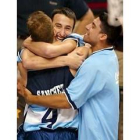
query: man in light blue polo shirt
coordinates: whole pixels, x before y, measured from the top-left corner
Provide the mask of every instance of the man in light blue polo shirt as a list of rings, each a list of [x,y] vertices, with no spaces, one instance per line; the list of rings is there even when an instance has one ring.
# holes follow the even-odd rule
[[[86,26],[87,32],[84,36],[84,41],[91,44],[92,48],[92,53],[89,58],[86,59],[79,69],[75,77],[72,81],[69,86],[65,91],[65,94],[54,95],[42,96],[35,96],[31,94],[29,90],[25,89],[24,94],[20,93],[25,99],[27,103],[31,104],[35,104],[49,107],[54,108],[68,108],[79,109],[79,129],[78,140],[118,140],[118,133],[119,111],[119,94],[118,75],[119,77],[118,61],[115,53],[113,49],[113,45],[115,40],[121,31],[121,27],[113,27],[108,25],[107,20],[107,15],[108,14],[104,13],[95,19],[94,19],[92,23]]]

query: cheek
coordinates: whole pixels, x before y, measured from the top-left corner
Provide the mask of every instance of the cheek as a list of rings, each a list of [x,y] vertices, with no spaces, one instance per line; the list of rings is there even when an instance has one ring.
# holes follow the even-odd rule
[[[94,34],[90,34],[88,38],[89,38],[90,42],[92,42],[95,38],[96,36]]]
[[[65,34],[67,36],[69,35],[73,32],[71,30],[67,31],[66,29]]]
[[[89,38],[91,38],[89,39],[94,41],[98,38],[98,34],[95,32],[90,32]]]
[[[55,26],[53,29],[54,33],[54,35],[55,37],[57,32]]]
[[[90,43],[91,42],[90,37],[89,35],[85,35],[84,37],[84,41],[88,43]]]
[[[54,36],[58,35],[56,34],[61,30],[55,27],[54,28]]]
[[[86,42],[91,44],[91,45],[95,44],[96,40],[97,40],[97,36],[95,34],[91,34],[89,35],[85,38],[85,40]]]

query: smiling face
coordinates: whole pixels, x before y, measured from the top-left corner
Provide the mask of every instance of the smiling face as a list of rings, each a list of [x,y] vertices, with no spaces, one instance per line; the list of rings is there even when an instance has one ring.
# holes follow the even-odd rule
[[[93,46],[95,46],[100,39],[101,35],[100,37],[101,33],[100,35],[101,31],[101,22],[99,17],[95,19],[94,19],[92,23],[88,24],[86,27],[87,32],[86,33],[84,36],[84,41],[91,44]]]
[[[66,16],[62,14],[56,14],[55,16],[54,14],[53,20],[54,34],[54,41],[62,40],[63,39],[67,36],[72,33],[73,28],[74,24],[74,20],[70,18],[69,18]]]
[[[121,26],[116,27],[112,26],[111,27],[108,23],[108,14],[104,12],[105,13],[101,13],[97,18],[93,20],[93,22],[87,25],[86,28],[87,31],[85,35],[84,36],[84,41],[88,43],[92,46],[92,50],[95,51],[101,49],[106,48],[110,46],[114,45],[114,44],[116,40],[120,35],[122,30]]]

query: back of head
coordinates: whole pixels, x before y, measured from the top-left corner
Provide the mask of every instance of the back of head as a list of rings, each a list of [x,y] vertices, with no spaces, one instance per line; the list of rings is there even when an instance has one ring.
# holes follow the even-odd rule
[[[71,19],[73,19],[74,23],[73,28],[74,29],[76,21],[76,16],[74,12],[70,9],[66,7],[64,7],[57,9],[53,10],[51,17],[52,21],[54,17],[56,14],[62,14]]]
[[[35,11],[37,12],[33,12],[29,17],[27,22],[27,26],[32,39],[34,40],[32,41],[41,41],[51,43],[53,42],[53,27],[51,19],[44,13],[41,11]]]
[[[104,12],[105,13],[100,14],[99,16],[101,23],[101,28],[102,32],[106,34],[107,36],[107,40],[106,40],[108,45],[115,45],[115,43],[118,38],[121,34],[122,30],[122,26],[117,26],[117,27],[109,25],[108,22],[108,14]]]

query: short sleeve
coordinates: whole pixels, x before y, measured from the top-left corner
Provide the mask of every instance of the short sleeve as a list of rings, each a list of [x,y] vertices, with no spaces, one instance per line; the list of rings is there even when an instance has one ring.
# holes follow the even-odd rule
[[[68,35],[63,41],[70,39],[74,40],[78,43],[77,44],[78,47],[86,45],[85,44],[85,42],[83,40],[83,36],[80,35],[76,33],[71,33],[73,34]]]
[[[75,78],[72,81],[67,89],[65,90],[67,98],[73,109],[75,109],[79,108],[88,100],[93,96],[100,92],[103,88],[105,86],[106,80],[107,79],[105,74],[104,73],[102,69],[98,69],[100,68],[95,64],[95,65],[87,62],[83,64],[78,71]]]
[[[22,49],[18,51],[17,58],[17,62],[19,62],[17,63],[22,62],[21,54],[22,55],[24,49]]]

